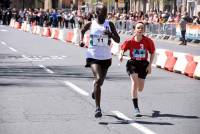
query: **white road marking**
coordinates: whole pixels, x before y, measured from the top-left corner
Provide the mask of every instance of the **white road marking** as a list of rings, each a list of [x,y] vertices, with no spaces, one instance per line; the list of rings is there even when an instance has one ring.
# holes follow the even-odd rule
[[[37,65],[42,68],[49,73],[51,74],[55,73],[53,71],[49,69],[42,65]]]
[[[61,56],[62,58],[66,58],[68,56],[63,56],[65,55]]]
[[[130,123],[130,125],[136,128],[140,131],[144,133],[145,134],[156,134],[156,133],[145,127],[140,124],[136,123]],[[127,117],[122,113],[118,111],[113,111],[111,112],[117,115],[117,117],[118,117],[125,120],[130,121],[131,121],[133,120]]]
[[[5,29],[1,29],[0,31],[3,32],[7,32],[9,31]]]
[[[33,60],[25,55],[22,55],[22,57],[30,61],[31,61]]]
[[[53,59],[59,59],[59,60],[64,58],[57,56],[50,56],[52,60]]]
[[[45,60],[50,60],[50,58],[48,57],[45,57],[41,59]]]
[[[68,81],[64,81],[64,84],[72,88],[72,89],[80,94],[84,95],[85,96],[89,96],[89,93],[80,88],[72,83]]]
[[[6,45],[8,45],[3,41],[1,41],[1,44]]]
[[[8,48],[14,52],[17,52],[17,50],[11,47]]]

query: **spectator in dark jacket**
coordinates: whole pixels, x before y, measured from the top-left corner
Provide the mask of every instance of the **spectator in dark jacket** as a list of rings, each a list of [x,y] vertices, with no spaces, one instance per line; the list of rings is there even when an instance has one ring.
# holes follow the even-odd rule
[[[185,36],[186,34],[186,30],[187,18],[187,14],[184,14],[181,18],[179,22],[180,28],[182,39],[181,38],[182,42],[178,45],[187,45],[187,41]]]

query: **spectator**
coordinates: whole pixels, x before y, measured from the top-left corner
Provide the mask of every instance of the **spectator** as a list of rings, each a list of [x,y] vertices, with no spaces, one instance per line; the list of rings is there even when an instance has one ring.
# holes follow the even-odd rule
[[[71,13],[69,19],[70,25],[71,23],[71,25],[72,30],[75,26],[75,17],[73,13]]]
[[[193,23],[196,24],[200,24],[200,12],[199,10],[198,15],[194,20]]]
[[[58,27],[58,15],[56,10],[53,10],[53,12],[51,16],[52,16],[52,26],[54,27]]]
[[[182,42],[178,45],[187,45],[187,42],[185,37],[186,33],[186,29],[187,19],[187,13],[185,13],[182,17],[179,22],[181,33],[181,38]]]

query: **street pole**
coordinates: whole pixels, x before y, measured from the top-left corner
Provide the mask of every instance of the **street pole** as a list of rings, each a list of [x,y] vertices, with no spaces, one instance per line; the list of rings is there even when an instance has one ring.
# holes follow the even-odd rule
[[[187,12],[187,0],[183,0],[182,3],[183,3],[182,8],[182,13]]]
[[[174,13],[172,14],[176,15],[177,9],[177,0],[174,0]]]
[[[24,9],[24,0],[23,0],[22,5],[23,11]]]

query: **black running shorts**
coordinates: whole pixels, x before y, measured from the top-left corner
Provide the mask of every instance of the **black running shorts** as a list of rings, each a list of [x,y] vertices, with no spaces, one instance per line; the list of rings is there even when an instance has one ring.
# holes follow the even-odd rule
[[[131,59],[127,61],[126,68],[128,75],[130,75],[136,73],[137,73],[139,78],[144,79],[145,79],[148,73],[146,70],[148,65],[149,65],[149,62],[146,60],[135,60]]]
[[[87,58],[86,60],[86,64],[85,67],[89,67],[93,64],[97,64],[101,65],[101,67],[105,68],[109,68],[111,66],[112,60],[113,59],[101,60],[91,58]]]

